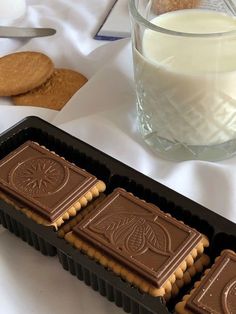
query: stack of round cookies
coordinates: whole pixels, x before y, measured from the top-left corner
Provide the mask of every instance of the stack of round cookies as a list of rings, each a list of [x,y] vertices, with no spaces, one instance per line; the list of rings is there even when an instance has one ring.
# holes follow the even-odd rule
[[[88,80],[81,74],[75,71],[68,69],[60,69],[54,68],[54,64],[50,58],[44,54],[37,52],[27,51],[25,52],[19,52],[7,55],[1,58],[0,59],[0,96],[11,96],[15,105],[34,106],[42,107],[59,110],[64,106],[77,90],[79,90]]]

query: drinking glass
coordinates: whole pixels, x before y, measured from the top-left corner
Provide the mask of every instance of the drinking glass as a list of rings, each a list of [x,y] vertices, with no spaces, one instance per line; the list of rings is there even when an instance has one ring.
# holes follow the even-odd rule
[[[138,126],[144,141],[163,157],[172,160],[183,160],[196,159],[216,161],[231,157],[236,151],[236,27],[235,8],[232,2],[221,1],[199,0],[129,0],[129,10],[130,14],[135,86],[137,98],[137,108]]]

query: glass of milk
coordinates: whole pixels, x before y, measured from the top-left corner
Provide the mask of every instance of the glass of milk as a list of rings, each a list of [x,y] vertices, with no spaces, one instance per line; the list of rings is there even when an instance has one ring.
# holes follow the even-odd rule
[[[236,153],[236,16],[233,5],[220,0],[184,0],[180,1],[166,0],[129,0],[129,7],[131,22],[131,33],[133,48],[134,74],[137,98],[137,110],[139,130],[146,143],[165,158],[175,160],[201,159],[206,160],[221,160],[230,157]]]

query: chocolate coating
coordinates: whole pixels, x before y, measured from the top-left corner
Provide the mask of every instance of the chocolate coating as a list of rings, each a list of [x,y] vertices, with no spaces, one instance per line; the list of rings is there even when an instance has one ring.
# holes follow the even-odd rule
[[[0,161],[0,189],[22,206],[26,206],[31,210],[41,215],[48,220],[53,222],[65,212],[98,181],[94,176],[67,161],[55,154],[35,143],[31,141],[28,141],[22,145]]]
[[[145,202],[122,189],[118,188],[102,202],[98,206],[97,208],[75,227],[73,228],[73,232],[80,238],[91,244],[129,269],[147,280],[159,288],[169,278],[197,244],[201,241],[202,237],[200,233],[193,229],[176,220],[169,215],[164,213],[157,207],[152,204]]]
[[[211,269],[209,273],[203,278],[200,284],[196,290],[192,293],[189,299],[186,304],[186,309],[191,310],[190,313],[199,314],[207,314],[211,313],[218,314],[236,314],[236,254],[230,251],[226,250],[219,258]]]

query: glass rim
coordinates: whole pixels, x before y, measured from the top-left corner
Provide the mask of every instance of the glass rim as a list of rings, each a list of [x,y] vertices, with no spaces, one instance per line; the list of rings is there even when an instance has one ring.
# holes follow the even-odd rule
[[[200,33],[193,33],[181,32],[172,30],[158,26],[150,22],[143,17],[142,16],[138,11],[135,4],[136,0],[129,0],[128,6],[129,8],[130,15],[139,23],[143,25],[147,28],[152,30],[156,32],[162,33],[175,36],[184,37],[208,38],[223,37],[231,35],[236,35],[236,30],[226,31],[227,32],[207,33],[202,34]]]

